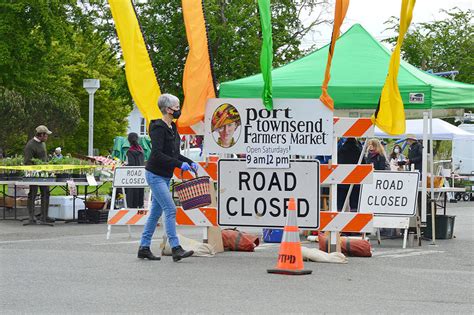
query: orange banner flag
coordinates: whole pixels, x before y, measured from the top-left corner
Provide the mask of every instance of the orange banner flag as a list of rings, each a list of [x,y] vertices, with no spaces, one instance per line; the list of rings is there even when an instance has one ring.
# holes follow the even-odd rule
[[[205,109],[206,103],[208,98],[216,98],[216,92],[210,52],[203,6],[201,1],[191,0],[182,0],[182,4],[183,14],[189,48],[189,52],[186,61],[183,77],[184,101],[181,118],[178,121],[178,127],[185,127],[193,125],[204,119]]]
[[[348,9],[349,4],[349,0],[336,0],[335,11],[332,36],[329,49],[324,81],[321,88],[322,89],[322,93],[320,97],[321,102],[326,105],[329,109],[334,110],[334,101],[330,96],[327,91],[328,85],[330,78],[330,70],[336,42],[340,34],[340,28],[342,24]]]

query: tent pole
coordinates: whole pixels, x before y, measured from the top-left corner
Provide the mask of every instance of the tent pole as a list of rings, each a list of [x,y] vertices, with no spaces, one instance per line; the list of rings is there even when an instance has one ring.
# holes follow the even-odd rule
[[[330,187],[330,197],[331,195],[330,211],[337,211],[337,184],[331,184]],[[328,167],[331,167],[332,164],[337,164],[337,157],[338,143],[337,145],[338,140],[337,136],[333,135],[333,144],[331,160],[329,162]]]
[[[426,216],[427,188],[427,151],[428,145],[427,141],[428,125],[428,113],[423,111],[423,142],[422,165],[422,170],[421,174],[422,182],[422,187],[421,192],[422,190],[421,203],[421,214],[422,222],[426,222],[427,216]]]
[[[431,213],[432,235],[432,241],[431,245],[436,245],[435,238],[436,240],[435,233],[436,206],[434,202],[434,182],[435,176],[434,167],[434,163],[433,140],[433,120],[432,109],[430,109],[429,114],[429,118],[430,126],[429,124],[430,155],[429,154],[430,160],[430,170],[431,174],[430,179],[430,203]]]

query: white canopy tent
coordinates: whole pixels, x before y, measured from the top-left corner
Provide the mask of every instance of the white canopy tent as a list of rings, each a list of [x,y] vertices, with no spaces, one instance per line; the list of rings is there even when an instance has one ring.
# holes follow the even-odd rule
[[[381,138],[404,139],[409,134],[415,135],[418,140],[423,140],[423,150],[422,169],[428,170],[427,165],[433,174],[434,164],[433,154],[427,152],[429,146],[429,152],[433,152],[433,140],[453,140],[457,139],[468,140],[474,140],[474,134],[461,129],[449,123],[438,118],[433,118],[433,111],[431,110],[423,113],[423,119],[406,120],[406,129],[405,134],[394,136],[386,134],[376,127],[374,131],[374,136]],[[422,209],[421,218],[422,223],[426,223],[427,182],[428,171],[423,171],[421,178],[422,201],[421,205]],[[432,230],[432,244],[435,245],[435,207],[432,206],[431,212],[432,216],[431,222]],[[434,201],[434,181],[430,180],[430,202]],[[419,244],[421,247],[421,242],[419,239]],[[430,141],[428,146],[428,139]]]
[[[451,124],[443,120],[435,117],[432,121],[432,140],[450,140],[459,139],[470,140],[470,139],[474,140],[474,134],[466,131]],[[416,138],[420,140],[423,139],[423,119],[416,119],[412,120],[406,120],[406,131],[404,135],[400,135],[394,136],[386,134],[377,127],[375,127],[374,136],[381,138],[392,138],[401,139],[405,138],[407,134],[411,134],[416,136]]]

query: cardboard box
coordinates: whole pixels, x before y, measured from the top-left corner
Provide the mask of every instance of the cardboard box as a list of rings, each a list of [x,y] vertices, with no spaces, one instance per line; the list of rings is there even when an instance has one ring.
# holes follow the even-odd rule
[[[7,196],[9,197],[1,198],[0,199],[0,207],[14,208],[15,204],[15,198],[11,197]],[[17,197],[16,200],[16,207],[26,207],[27,205],[27,197]]]

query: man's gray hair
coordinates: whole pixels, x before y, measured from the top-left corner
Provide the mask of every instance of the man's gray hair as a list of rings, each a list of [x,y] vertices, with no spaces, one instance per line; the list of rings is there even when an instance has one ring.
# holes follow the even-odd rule
[[[180,104],[179,99],[175,96],[171,94],[163,94],[159,97],[158,102],[158,106],[160,110],[163,114],[166,114],[166,108],[173,107]]]

